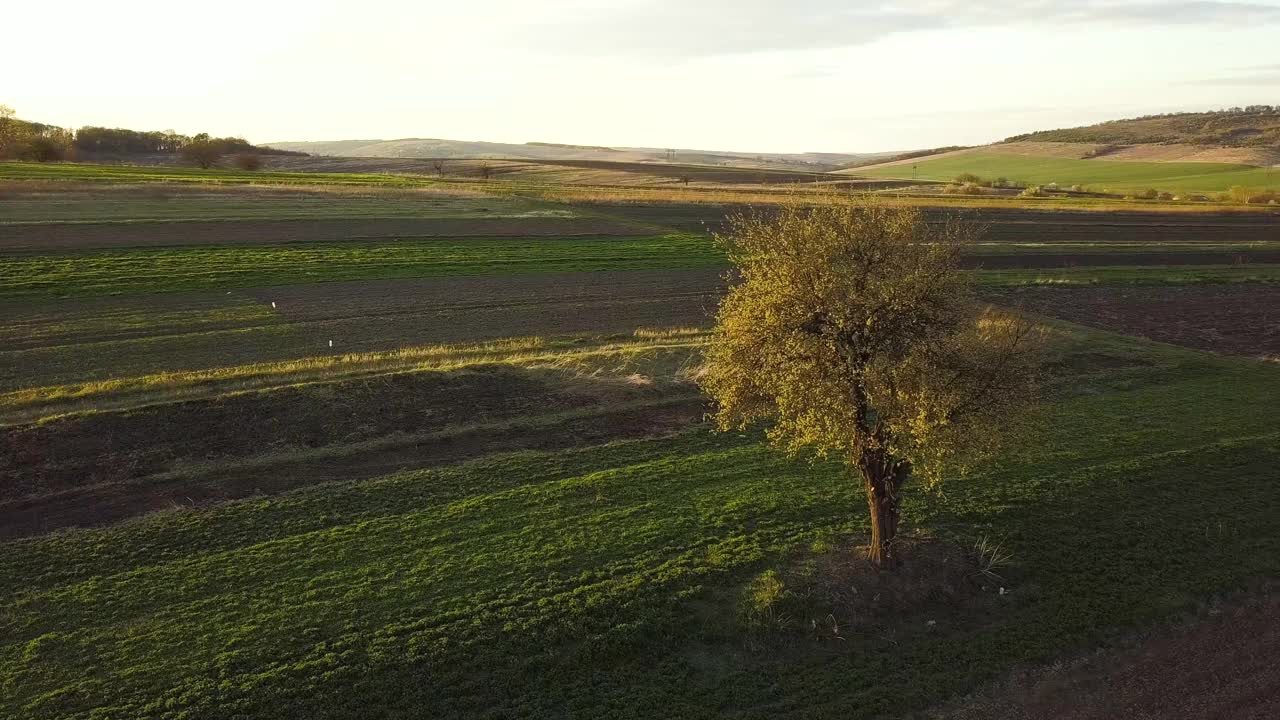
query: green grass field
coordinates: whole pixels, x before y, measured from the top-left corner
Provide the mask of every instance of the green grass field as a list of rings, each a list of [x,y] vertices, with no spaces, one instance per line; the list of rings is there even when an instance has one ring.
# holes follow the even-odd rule
[[[835,467],[786,460],[763,448],[754,435],[716,436],[699,427],[673,436],[563,452],[498,455],[450,468],[402,472],[363,482],[340,482],[206,510],[161,513],[106,529],[68,532],[6,544],[0,558],[0,712],[22,718],[277,716],[320,718],[419,717],[871,717],[925,707],[1024,664],[1106,642],[1133,627],[1178,617],[1212,594],[1234,591],[1280,571],[1280,488],[1273,481],[1280,450],[1277,368],[1068,329],[1056,379],[1033,434],[995,463],[933,495],[913,491],[908,511],[912,531],[964,543],[992,534],[1014,553],[1007,594],[971,607],[924,606],[872,625],[850,624],[840,640],[811,637],[802,621],[763,647],[752,647],[740,606],[751,577],[801,556],[822,557],[864,530],[857,488]]]
[[[950,181],[964,173],[972,173],[986,179],[1004,177],[1011,181],[1034,185],[1056,183],[1061,186],[1082,185],[1093,191],[1111,190],[1116,191],[1155,189],[1173,192],[1221,192],[1237,186],[1261,189],[1280,189],[1280,174],[1273,170],[1241,165],[1213,163],[1167,163],[1041,158],[987,151],[982,151],[888,167],[858,169],[857,174],[878,178],[914,178],[933,181]]]
[[[519,199],[408,193],[281,197],[249,187],[158,198],[153,187],[56,190],[35,182],[43,196],[0,197],[0,241],[30,233],[0,252],[0,717],[33,720],[249,718],[876,718],[929,708],[1023,667],[1055,662],[1184,617],[1212,599],[1250,590],[1279,572],[1280,365],[1205,353],[1051,321],[1044,396],[1028,432],[989,463],[933,492],[910,487],[907,533],[957,553],[961,593],[927,584],[914,603],[882,615],[822,604],[815,568],[845,562],[865,535],[865,498],[839,466],[778,456],[756,432],[712,434],[695,382],[725,259],[707,236],[662,229],[665,209],[620,216],[615,226],[653,228],[646,236],[545,234],[538,212],[556,207]],[[1127,242],[1129,217],[1091,245],[1086,222],[1052,235],[1048,214],[1004,231],[982,254],[1275,251],[1255,222],[1164,223],[1151,242]],[[977,271],[985,287],[1227,285],[1280,282],[1280,265],[1059,267]],[[271,220],[393,218],[468,220],[506,211],[530,234],[495,237],[350,237],[250,242]],[[997,587],[963,556],[984,536],[1014,554]],[[220,220],[193,244],[129,244],[135,224],[191,229]],[[771,570],[786,580],[781,609],[762,620],[752,583]],[[1212,329],[1250,341],[1249,299],[1270,297],[1269,287],[1233,299],[1241,322]],[[103,169],[105,183],[132,183],[153,169]],[[113,246],[80,247],[94,233],[107,224]],[[96,173],[90,166],[53,166],[50,173]]]

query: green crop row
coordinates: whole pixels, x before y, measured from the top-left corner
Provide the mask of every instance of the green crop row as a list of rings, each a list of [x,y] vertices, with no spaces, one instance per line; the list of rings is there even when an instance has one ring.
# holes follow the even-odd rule
[[[412,239],[390,242],[243,247],[213,246],[183,248],[102,250],[50,255],[16,255],[5,259],[0,269],[0,297],[103,295],[235,288],[345,280],[599,270],[625,270],[715,266],[723,263],[723,256],[707,238],[688,235],[667,235],[635,238]]]

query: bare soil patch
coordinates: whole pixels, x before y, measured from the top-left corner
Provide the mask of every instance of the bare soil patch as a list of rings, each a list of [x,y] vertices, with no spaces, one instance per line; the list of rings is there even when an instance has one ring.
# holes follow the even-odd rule
[[[1010,720],[1109,720],[1116,717],[1132,720],[1198,720],[1204,718],[1263,720],[1280,717],[1280,666],[1276,663],[1280,639],[1280,595],[1265,592],[1262,596],[1211,611],[1208,617],[1148,638],[1126,650],[1078,659],[1066,666],[1013,676],[1000,686],[954,706],[924,714],[932,720],[984,720],[988,718],[1006,718]]]
[[[1034,157],[1066,159],[1096,159],[1102,161],[1153,162],[1193,162],[1220,163],[1265,166],[1280,163],[1280,154],[1270,148],[1250,148],[1183,144],[1159,145],[1155,144],[1119,145],[1096,143],[1074,143],[1039,141],[1019,141],[964,149],[918,158],[895,161],[841,171],[850,175],[871,166],[877,168],[909,165],[925,161],[983,152],[993,152]]]
[[[989,242],[1033,242],[1040,243],[1083,242],[1103,245],[1116,242],[1130,243],[1227,242],[1238,243],[1280,241],[1280,226],[1274,213],[1210,213],[1100,212],[1055,210],[985,209],[958,211],[960,217],[982,225],[987,229],[983,240]]]
[[[1178,287],[1111,287],[1057,288],[1035,287],[990,293],[990,299],[1081,324],[1199,349],[1232,354],[1273,358],[1280,357],[1280,288],[1266,285],[1209,285]]]
[[[712,269],[685,270],[544,273],[527,275],[452,277],[287,286],[250,290],[245,293],[265,303],[276,302],[279,313],[291,321],[331,320],[406,315],[437,317],[440,335],[460,332],[460,339],[516,334],[520,335],[632,329],[660,318],[672,321],[664,324],[700,324],[713,312],[723,270]],[[500,327],[485,329],[495,321]]]
[[[1228,213],[1220,212],[1176,213],[1121,211],[1037,210],[1013,208],[984,208],[955,210],[925,209],[926,217],[938,221],[954,216],[985,227],[984,241],[995,243],[1012,242],[1053,244],[1066,242],[1100,244],[1120,242],[1127,243],[1230,242],[1234,243],[1280,241],[1280,213]],[[632,221],[666,226],[689,232],[716,232],[724,230],[727,217],[744,210],[742,206],[706,204],[600,204],[592,205],[602,212]]]

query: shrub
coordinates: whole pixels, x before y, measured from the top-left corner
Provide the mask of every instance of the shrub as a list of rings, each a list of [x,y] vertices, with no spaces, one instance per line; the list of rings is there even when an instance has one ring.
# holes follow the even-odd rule
[[[1266,191],[1259,193],[1253,194],[1248,197],[1246,201],[1249,204],[1275,204],[1277,199],[1277,193],[1270,191]]]
[[[1162,201],[1171,201],[1177,199],[1172,193],[1168,192],[1160,192],[1158,195],[1158,199]]]
[[[1242,203],[1246,203],[1250,200],[1248,199],[1256,193],[1249,188],[1237,185],[1230,188],[1225,199],[1233,202]]]
[[[234,165],[239,169],[247,171],[255,171],[261,169],[262,165],[262,160],[258,155],[249,153],[244,153],[236,156],[234,160]]]
[[[1045,197],[1047,194],[1042,186],[1027,186],[1019,195],[1023,197]]]
[[[1154,200],[1158,198],[1160,194],[1155,189],[1146,189],[1148,190],[1136,191],[1126,196],[1126,199],[1133,200]]]
[[[21,151],[20,157],[25,160],[40,162],[51,162],[64,160],[66,156],[66,147],[55,139],[47,137],[36,137],[29,141]]]
[[[962,173],[955,178],[955,183],[962,186],[968,184],[973,184],[975,185],[983,183],[981,178],[975,174],[969,173]]]
[[[947,194],[974,195],[982,195],[988,192],[986,188],[980,185],[972,183],[966,183],[957,185],[948,185],[942,191]]]

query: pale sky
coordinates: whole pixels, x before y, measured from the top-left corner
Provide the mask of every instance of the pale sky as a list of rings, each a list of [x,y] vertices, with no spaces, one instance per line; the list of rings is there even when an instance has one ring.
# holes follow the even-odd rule
[[[275,1],[196,3],[151,0],[65,1],[57,3],[10,2],[4,10],[0,103],[15,107],[22,118],[67,126],[98,125],[244,136],[252,142],[422,137],[509,142],[531,141],[776,152],[863,152],[991,142],[1018,133],[1152,113],[1280,102],[1280,1],[929,0],[865,3],[842,0],[623,0]]]

